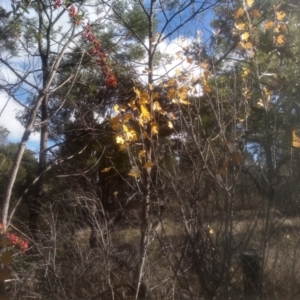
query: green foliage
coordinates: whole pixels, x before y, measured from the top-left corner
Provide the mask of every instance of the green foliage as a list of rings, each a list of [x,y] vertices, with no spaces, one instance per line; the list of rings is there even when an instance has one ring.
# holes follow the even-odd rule
[[[31,150],[25,150],[25,151],[17,177],[15,186],[14,187],[14,196],[18,197],[22,194],[25,189],[33,182],[37,175],[38,163],[36,158],[34,154]],[[4,144],[0,145],[0,170],[1,174],[0,181],[0,190],[5,192],[5,187],[7,184],[10,170],[12,166],[14,159],[16,153],[18,148],[18,144],[14,143]],[[1,198],[4,196],[1,194]]]

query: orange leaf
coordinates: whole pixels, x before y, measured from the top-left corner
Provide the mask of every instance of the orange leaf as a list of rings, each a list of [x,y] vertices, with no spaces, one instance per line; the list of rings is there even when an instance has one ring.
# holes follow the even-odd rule
[[[148,168],[152,168],[155,164],[154,163],[150,161],[151,162],[148,162],[142,167],[146,169]]]
[[[234,15],[234,19],[236,19],[242,16],[243,16],[243,15],[245,12],[243,8],[240,8],[235,11],[233,17]]]
[[[264,29],[270,29],[274,26],[274,22],[270,20],[266,22],[264,27],[266,28]]]
[[[281,45],[285,44],[286,40],[284,35],[279,35],[276,40],[276,45]]]
[[[300,130],[293,130],[293,137],[292,146],[298,148],[300,148],[300,139],[298,135],[300,132]]]
[[[276,14],[277,20],[281,21],[286,17],[286,13],[283,11],[280,11],[276,12]]]
[[[259,10],[255,9],[251,11],[250,14],[252,17],[256,18],[260,18],[261,16],[261,14]]]

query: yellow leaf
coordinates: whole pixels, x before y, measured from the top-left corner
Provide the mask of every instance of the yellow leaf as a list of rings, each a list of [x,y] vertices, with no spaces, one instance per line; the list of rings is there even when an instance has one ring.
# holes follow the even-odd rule
[[[239,152],[236,152],[232,154],[232,161],[236,163],[239,163],[243,161],[243,157],[242,156]]]
[[[141,105],[141,111],[143,115],[147,120],[151,120],[152,116],[151,114],[145,105]]]
[[[12,263],[13,262],[12,253],[11,251],[6,251],[2,253],[1,257],[1,261],[3,265],[7,265]]]
[[[235,23],[236,28],[240,30],[244,30],[245,29],[245,25],[247,24],[243,23]]]
[[[134,92],[135,92],[137,97],[140,98],[140,92],[137,88],[133,87]]]
[[[274,22],[270,20],[266,22],[264,26],[266,30],[267,29],[270,29],[274,26]]]
[[[157,123],[153,122],[151,124],[151,130],[152,134],[158,134],[158,127]]]
[[[188,88],[185,86],[183,86],[179,88],[177,92],[178,96],[182,99],[186,99],[187,97]]]
[[[190,101],[184,100],[180,98],[180,103],[185,105],[189,105],[192,103],[188,102]]]
[[[276,12],[276,14],[277,20],[281,21],[286,17],[286,13],[283,11],[280,11]]]
[[[150,84],[147,86],[149,86],[149,90],[152,91],[153,89],[153,84],[148,83]]]
[[[241,39],[244,41],[247,41],[250,35],[249,32],[246,32],[241,35]]]
[[[244,12],[245,12],[243,8],[240,8],[235,11],[233,17],[234,15],[234,19],[236,19],[242,16],[243,16]]]
[[[137,178],[139,177],[141,172],[140,171],[138,167],[136,166],[132,167],[132,168],[128,174],[130,176]]]
[[[154,163],[150,161],[151,162],[148,162],[142,167],[146,169],[148,168],[152,168],[155,164]]]
[[[135,103],[135,99],[131,100],[128,104],[128,106],[130,106],[133,110],[137,110],[137,107]]]
[[[293,130],[293,138],[292,145],[293,147],[300,148],[300,139],[298,135],[300,132],[300,130]]]
[[[168,127],[172,129],[173,127],[173,125],[171,121],[168,121]]]
[[[259,10],[255,9],[251,11],[250,14],[252,17],[256,18],[260,18],[261,16],[261,14]]]
[[[172,77],[169,81],[164,84],[165,87],[172,86],[174,86],[176,83],[175,79],[173,78]]]
[[[135,131],[133,130],[129,130],[131,131],[126,132],[126,137],[127,141],[133,141],[137,140],[137,136]]]
[[[119,144],[124,144],[125,141],[124,140],[122,136],[118,135],[116,137],[116,143]]]
[[[178,69],[174,69],[176,70],[174,71],[176,75],[180,75],[181,73],[182,72]]]
[[[113,167],[108,167],[106,169],[105,167],[102,171],[101,169],[101,172],[107,172]]]
[[[200,65],[201,68],[206,69],[208,68],[209,64],[206,62],[201,62]]]
[[[276,45],[281,45],[285,44],[286,40],[284,35],[279,35],[276,39]]]
[[[158,101],[155,101],[153,104],[153,110],[156,111],[160,112],[161,114],[165,115],[166,113],[161,107]]]
[[[117,104],[115,104],[113,108],[115,112],[119,112],[119,105]]]
[[[5,280],[10,279],[12,278],[11,273],[11,271],[6,267],[4,267],[0,272],[0,282],[4,282]]]
[[[122,125],[124,131],[127,132],[128,132],[128,127],[126,125]]]
[[[147,150],[140,150],[138,155],[140,156],[138,157],[145,157],[146,151]]]
[[[254,1],[255,0],[246,0],[246,2],[249,8],[250,7],[253,5]]]
[[[139,102],[142,106],[142,104],[144,105],[149,103],[149,95],[147,91],[143,90],[140,94],[140,98]]]
[[[118,195],[118,191],[113,192],[114,195],[117,196]]]

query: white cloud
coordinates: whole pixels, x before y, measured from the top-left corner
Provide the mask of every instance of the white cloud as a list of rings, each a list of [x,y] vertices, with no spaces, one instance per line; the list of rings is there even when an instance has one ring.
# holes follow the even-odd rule
[[[10,131],[10,133],[8,137],[9,141],[14,142],[20,142],[23,134],[24,132],[24,128],[16,118],[15,119],[16,115],[19,111],[24,109],[23,107],[12,99],[11,99],[7,102],[8,98],[4,93],[0,93],[0,112],[2,112],[1,116],[0,117],[0,125],[6,128]],[[30,135],[29,141],[34,143],[38,143],[39,141],[40,136],[38,133],[34,133]]]

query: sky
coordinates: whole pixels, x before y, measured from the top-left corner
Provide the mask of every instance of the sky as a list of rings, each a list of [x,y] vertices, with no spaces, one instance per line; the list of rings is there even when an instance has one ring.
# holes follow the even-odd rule
[[[209,14],[205,15],[200,15],[195,18],[196,19],[183,29],[175,33],[168,39],[158,45],[158,50],[173,57],[173,61],[167,65],[162,65],[158,68],[156,68],[154,72],[157,77],[166,74],[170,76],[174,75],[178,70],[187,72],[192,75],[199,76],[201,71],[199,67],[186,62],[184,57],[179,54],[183,52],[183,48],[187,46],[192,42],[201,39],[202,41],[206,39],[209,31],[209,19],[212,15]],[[6,127],[10,132],[8,138],[10,142],[20,142],[24,129],[20,123],[14,118],[23,107],[4,93],[0,93],[0,125]],[[39,145],[39,133],[32,133],[26,147],[34,151],[38,151]],[[15,82],[16,80],[12,72],[6,69],[1,66],[1,76],[6,78],[8,82]],[[67,13],[58,24],[62,25],[66,30],[69,19]],[[180,21],[186,17],[186,13],[177,17],[171,25],[173,29]],[[10,1],[6,0],[0,0],[0,5],[10,11]],[[145,73],[143,73],[144,67],[140,67],[139,70],[141,75],[140,79],[146,79]],[[24,102],[26,95],[23,95],[17,99]],[[159,22],[158,31],[163,27],[163,22]],[[22,58],[20,56],[20,62],[16,61],[16,66],[20,66]],[[94,11],[91,11],[91,19],[95,17]],[[31,77],[32,82],[36,82],[37,78]]]

